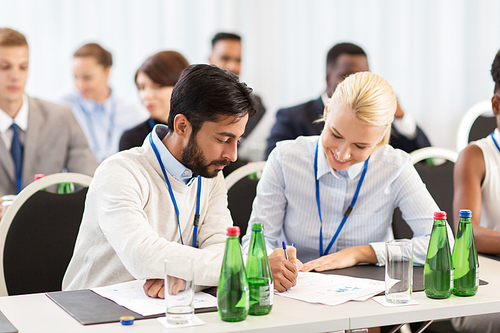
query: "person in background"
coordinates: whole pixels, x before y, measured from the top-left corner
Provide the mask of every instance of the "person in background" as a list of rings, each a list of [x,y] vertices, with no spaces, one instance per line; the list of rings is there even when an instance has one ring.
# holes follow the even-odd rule
[[[82,131],[68,107],[31,97],[24,92],[29,69],[29,48],[25,36],[19,32],[8,28],[0,28],[0,196],[19,193],[22,189],[33,181],[35,174],[51,174],[60,172],[64,170],[92,175],[97,167],[97,163],[89,147]]]
[[[182,54],[174,51],[163,51],[150,56],[140,67],[136,72],[135,77],[135,82],[139,92],[139,96],[143,105],[150,112],[150,118],[137,126],[124,132],[119,143],[119,151],[125,150],[142,145],[146,137],[151,131],[156,124],[166,124],[167,122],[170,110],[170,100],[173,89],[179,78],[182,72],[189,64]]]
[[[257,186],[257,194],[246,235],[242,238],[243,250],[247,252],[253,223],[263,223],[268,249],[278,248],[282,241],[296,244],[298,259],[303,262],[302,271],[321,271],[349,267],[360,263],[385,264],[385,244],[392,236],[391,224],[394,208],[399,207],[405,220],[414,232],[414,265],[423,265],[425,261],[434,212],[439,210],[411,162],[409,154],[388,145],[391,126],[397,106],[396,96],[387,81],[374,73],[360,72],[348,76],[337,88],[325,108],[324,117],[325,126],[320,136],[309,136],[280,142],[270,155]]]
[[[469,144],[460,154],[454,168],[454,197],[453,208],[456,213],[461,209],[470,209],[472,213],[472,221],[477,252],[494,255],[500,255],[500,128],[500,51],[497,52],[492,65],[491,72],[495,84],[494,94],[491,100],[493,112],[496,116],[497,128],[487,137]],[[500,331],[500,313],[491,313],[493,314],[456,318],[452,318],[452,324],[455,330],[460,333],[477,332],[491,333]],[[459,220],[457,215],[454,222],[457,229]]]
[[[147,113],[136,103],[120,96],[108,86],[108,81],[113,62],[111,53],[95,43],[82,45],[73,55],[73,69],[75,88],[59,97],[57,101],[70,106],[87,139],[95,157],[99,163],[111,155],[117,152],[120,138],[124,131],[147,119]]]
[[[326,79],[327,88],[320,97],[299,105],[278,110],[276,117],[276,121],[271,130],[266,151],[266,159],[278,141],[295,139],[299,136],[319,135],[323,128],[323,123],[317,121],[322,115],[328,100],[334,92],[338,84],[351,74],[369,70],[367,55],[361,47],[350,43],[339,43],[330,49],[327,56]],[[393,124],[392,124],[390,144],[395,148],[399,148],[409,153],[417,149],[430,146],[430,142],[424,133],[416,124],[415,120],[410,114],[403,111],[398,103]]]
[[[212,65],[192,65],[184,70],[172,92],[170,114],[166,126],[161,124],[156,125],[142,146],[123,151],[109,158],[98,167],[88,192],[81,226],[77,239],[74,253],[63,280],[63,290],[69,290],[104,286],[136,279],[147,279],[144,288],[146,294],[153,297],[164,297],[164,259],[182,254],[193,256],[195,263],[195,285],[200,286],[217,286],[223,258],[227,229],[232,223],[227,204],[227,193],[221,171],[237,158],[237,142],[243,135],[247,119],[255,113],[256,106],[250,88],[239,81],[236,75]],[[296,283],[297,269],[292,263],[278,255],[270,259],[274,279],[280,286],[282,281],[289,288]],[[195,228],[194,219],[199,207],[199,224]],[[182,269],[180,266],[177,278],[182,279]]]
[[[212,38],[212,50],[208,59],[209,63],[228,70],[239,76],[240,74],[242,59],[242,48],[241,37],[236,34],[223,32],[219,32]],[[254,96],[258,103],[258,108],[256,113],[248,122],[241,143],[243,145],[249,144],[244,142],[255,128],[266,112],[265,108],[260,97],[254,94]],[[226,175],[237,168],[246,164],[250,161],[261,160],[262,156],[247,156],[250,158],[241,158],[224,170],[224,174]]]

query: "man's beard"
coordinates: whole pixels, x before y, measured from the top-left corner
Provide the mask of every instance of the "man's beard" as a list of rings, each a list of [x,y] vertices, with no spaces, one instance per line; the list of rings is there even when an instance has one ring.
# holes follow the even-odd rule
[[[213,172],[209,172],[208,167],[212,165],[221,165],[228,166],[231,161],[223,159],[218,160],[214,160],[208,163],[205,158],[202,151],[197,144],[195,137],[192,133],[187,146],[182,149],[182,163],[194,173],[203,177],[208,178],[213,178],[217,176],[221,169],[216,169]]]

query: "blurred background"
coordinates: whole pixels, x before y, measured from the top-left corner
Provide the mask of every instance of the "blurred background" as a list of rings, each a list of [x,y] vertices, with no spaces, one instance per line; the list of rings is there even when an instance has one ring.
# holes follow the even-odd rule
[[[241,78],[261,96],[268,113],[252,136],[256,143],[263,147],[278,108],[294,105],[318,97],[325,89],[326,52],[336,43],[348,41],[360,45],[367,53],[371,71],[383,76],[390,82],[399,98],[404,111],[411,113],[435,146],[455,149],[456,130],[461,117],[472,104],[492,98],[494,85],[490,73],[491,63],[500,46],[500,0],[427,0],[411,1],[389,0],[93,0],[0,0],[0,26],[13,28],[26,35],[30,48],[30,69],[26,92],[35,97],[53,100],[60,91],[73,85],[71,64],[73,52],[87,42],[97,42],[112,53],[114,62],[110,83],[117,92],[138,98],[134,78],[135,71],[148,56],[160,50],[175,50],[181,52],[190,63],[206,63],[211,49],[211,39],[215,33],[222,31],[237,33],[242,36],[243,52]]]

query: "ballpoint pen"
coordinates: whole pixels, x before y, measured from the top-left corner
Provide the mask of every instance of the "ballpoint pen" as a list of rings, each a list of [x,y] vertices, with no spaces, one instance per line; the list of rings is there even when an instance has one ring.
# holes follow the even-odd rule
[[[285,243],[283,240],[282,245],[284,252],[286,260],[289,260],[287,252],[287,248]]]

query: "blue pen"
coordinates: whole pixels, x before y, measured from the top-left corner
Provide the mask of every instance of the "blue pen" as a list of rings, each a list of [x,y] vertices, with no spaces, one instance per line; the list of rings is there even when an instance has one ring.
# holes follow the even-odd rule
[[[285,243],[283,240],[282,245],[284,252],[286,260],[290,260],[288,259],[287,248]]]

